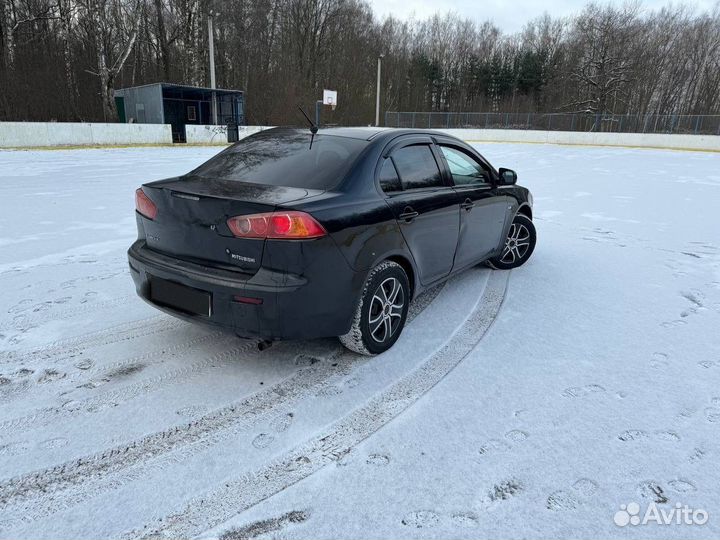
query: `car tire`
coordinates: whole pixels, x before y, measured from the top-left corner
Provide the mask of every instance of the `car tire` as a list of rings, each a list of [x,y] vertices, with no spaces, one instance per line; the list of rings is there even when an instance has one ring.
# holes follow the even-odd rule
[[[340,342],[351,351],[365,355],[376,355],[388,350],[398,339],[403,329],[407,316],[410,300],[410,288],[407,274],[400,265],[392,261],[384,261],[374,268],[367,276],[349,333],[339,337]]]
[[[535,249],[536,241],[536,231],[532,220],[526,216],[518,213],[513,220],[504,243],[502,252],[496,257],[489,260],[488,263],[493,269],[505,270],[518,267],[525,263],[530,257]]]

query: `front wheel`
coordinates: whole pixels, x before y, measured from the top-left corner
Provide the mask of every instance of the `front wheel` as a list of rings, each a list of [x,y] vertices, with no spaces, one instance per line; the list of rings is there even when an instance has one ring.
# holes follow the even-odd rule
[[[339,338],[342,344],[352,351],[366,355],[379,354],[387,350],[397,341],[404,327],[410,302],[410,290],[408,277],[400,265],[391,261],[384,261],[374,268],[367,277],[350,331]]]
[[[533,252],[536,244],[536,231],[533,223],[526,215],[518,214],[515,217],[511,225],[500,255],[488,261],[489,265],[496,269],[510,269],[518,267],[525,263],[529,259]]]

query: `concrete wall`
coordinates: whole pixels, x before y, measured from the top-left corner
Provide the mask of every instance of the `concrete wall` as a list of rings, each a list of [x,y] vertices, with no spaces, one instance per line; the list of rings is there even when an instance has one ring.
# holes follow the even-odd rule
[[[0,148],[46,147],[65,146],[155,144],[172,144],[171,126],[161,124],[133,124],[4,122],[0,122]],[[448,129],[443,131],[468,141],[487,142],[507,142],[636,147],[720,151],[720,136],[702,135],[682,135],[615,133],[597,133],[553,131],[481,129]],[[209,126],[187,125],[187,142],[191,144],[227,144],[226,126]],[[242,138],[268,128],[267,126],[240,126],[238,135]]]
[[[226,126],[207,125],[186,125],[186,142],[189,144],[227,144],[227,130]],[[239,138],[241,139],[248,136],[263,130],[268,129],[268,126],[239,126]]]
[[[73,123],[51,122],[46,123],[36,122],[0,122],[0,148],[9,148],[102,145],[166,144],[173,143],[170,125],[154,124],[137,124]]]
[[[467,141],[486,142],[507,142],[606,146],[637,147],[671,149],[698,150],[720,151],[720,136],[705,135],[655,134],[627,133],[600,133],[553,131],[519,130],[485,129],[446,129],[439,130]]]

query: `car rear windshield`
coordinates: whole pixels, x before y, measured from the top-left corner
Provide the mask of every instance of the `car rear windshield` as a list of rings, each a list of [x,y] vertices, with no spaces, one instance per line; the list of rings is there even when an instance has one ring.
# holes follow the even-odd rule
[[[269,130],[247,138],[232,146],[209,160],[191,173],[196,176],[279,186],[326,190],[336,187],[345,176],[356,159],[369,142],[364,140],[328,135],[315,135],[311,142],[311,131],[283,131]]]

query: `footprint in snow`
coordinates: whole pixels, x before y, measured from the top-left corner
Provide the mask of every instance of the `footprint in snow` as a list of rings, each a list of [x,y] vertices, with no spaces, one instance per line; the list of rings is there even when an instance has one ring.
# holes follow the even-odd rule
[[[401,521],[403,525],[420,529],[421,528],[428,528],[436,526],[439,523],[440,519],[439,515],[432,511],[423,510],[412,512],[406,515]]]
[[[662,430],[658,430],[654,432],[654,438],[658,440],[663,440],[668,441],[675,442],[680,440],[680,436],[676,433],[672,431]]]
[[[481,500],[479,505],[486,510],[491,510],[498,505],[515,497],[524,491],[524,486],[519,480],[512,478],[498,483],[492,486]]]
[[[667,430],[656,430],[651,434],[642,430],[637,430],[633,429],[631,430],[627,430],[617,436],[618,440],[625,442],[645,440],[652,439],[656,440],[671,441],[675,442],[680,440],[680,436],[675,432]]]
[[[208,409],[208,407],[203,405],[188,405],[177,410],[176,413],[177,415],[185,417],[191,417],[200,416],[205,413]]]
[[[559,490],[550,494],[546,502],[546,509],[553,511],[564,511],[576,509],[580,503],[577,498],[567,491]]]
[[[388,465],[391,459],[387,455],[379,454],[372,454],[367,457],[366,463],[376,467],[383,467]]]
[[[637,492],[640,497],[644,499],[649,500],[658,504],[665,504],[669,500],[663,487],[657,482],[653,480],[648,480],[640,483],[637,487]]]
[[[258,449],[263,449],[268,447],[274,441],[274,437],[271,435],[262,433],[256,436],[252,442],[253,446]]]
[[[716,362],[709,360],[705,360],[697,363],[702,367],[706,369],[708,369],[712,368],[716,366]]]
[[[63,378],[67,375],[54,369],[45,369],[38,373],[36,380],[36,383],[40,384],[44,384],[56,381]]]
[[[520,430],[511,430],[505,434],[505,438],[513,442],[517,443],[525,441],[529,436],[527,432]]]
[[[489,440],[480,447],[478,451],[480,455],[487,455],[493,453],[502,452],[506,452],[511,448],[509,444],[503,441],[496,439]]]
[[[475,528],[478,524],[478,517],[475,513],[471,512],[460,512],[452,515],[450,519],[453,526],[459,528]]]
[[[140,363],[131,363],[133,364],[124,365],[111,370],[105,374],[105,377],[109,379],[130,377],[130,376],[140,372],[146,368],[146,364]]]
[[[294,413],[290,412],[288,413],[282,414],[273,419],[270,423],[270,427],[277,433],[281,433],[285,431],[289,428],[292,423],[294,417]]]
[[[682,408],[675,417],[678,420],[682,421],[686,421],[690,419],[697,411],[696,409],[692,408]]]
[[[313,365],[321,361],[318,357],[312,356],[304,354],[299,354],[301,355],[296,356],[294,360],[295,365],[301,367],[305,367]]]
[[[666,369],[669,365],[668,359],[669,355],[665,353],[659,352],[655,352],[652,356],[650,363],[650,367],[654,369]]]
[[[316,397],[330,397],[338,395],[342,393],[342,389],[339,386],[334,385],[330,386],[326,386],[322,388],[316,393]]]
[[[83,370],[87,370],[93,367],[94,363],[91,359],[87,358],[89,359],[83,359],[73,365],[78,369]]]
[[[27,304],[30,304],[34,301],[31,299],[24,299],[11,307],[6,311],[11,314],[19,313],[25,311],[31,307]]]
[[[678,493],[687,493],[696,491],[697,489],[694,483],[688,480],[682,479],[675,479],[668,482],[670,489]]]
[[[571,387],[564,390],[562,394],[565,397],[573,398],[582,397],[591,394],[596,393],[605,392],[605,388],[603,386],[596,384],[591,384],[580,387]]]
[[[706,451],[700,448],[694,448],[687,461],[692,464],[696,464],[704,459],[706,454]]]
[[[526,440],[530,436],[527,432],[520,430],[512,430],[505,433],[504,437],[507,441],[496,439],[491,439],[486,442],[477,450],[480,455],[486,455],[496,453],[500,453],[508,451],[513,448],[512,443],[516,445]]]
[[[720,407],[707,407],[704,412],[707,421],[711,423],[716,423],[720,422]]]
[[[668,321],[661,323],[661,326],[665,328],[676,327],[682,326],[687,324],[687,321],[681,319],[677,319],[679,320]]]
[[[425,510],[421,510],[408,513],[401,521],[402,524],[408,527],[423,529],[433,528],[443,523],[447,526],[454,528],[461,528],[465,529],[477,527],[478,523],[478,516],[473,512],[460,512],[444,516],[433,511]]]
[[[38,445],[40,448],[48,450],[63,447],[67,445],[69,441],[65,438],[59,437],[60,438],[55,438],[40,442]]]
[[[21,441],[19,442],[14,442],[5,444],[0,446],[0,455],[8,455],[12,456],[25,453],[30,448],[30,443],[26,441]]]
[[[580,478],[573,483],[570,489],[560,489],[550,494],[546,502],[546,508],[552,511],[562,511],[573,510],[581,506],[584,502],[595,494],[599,488],[598,483],[589,478]]]

